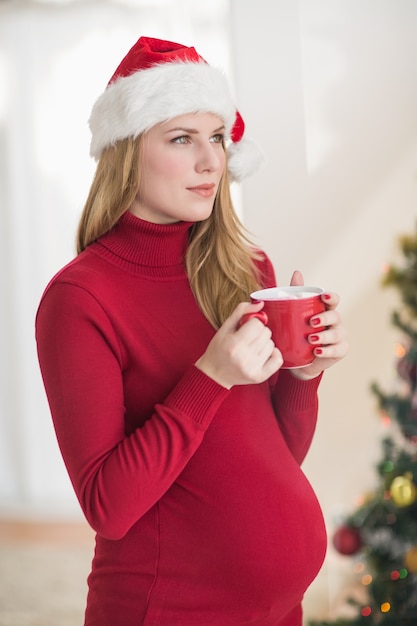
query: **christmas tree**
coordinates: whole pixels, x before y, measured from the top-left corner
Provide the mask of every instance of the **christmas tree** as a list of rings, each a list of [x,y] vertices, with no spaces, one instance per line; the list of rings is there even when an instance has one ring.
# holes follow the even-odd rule
[[[381,418],[390,424],[387,436],[382,440],[382,457],[376,468],[379,482],[376,489],[362,498],[362,502],[354,512],[346,518],[333,534],[333,545],[339,553],[353,558],[364,602],[354,598],[347,598],[347,602],[351,605],[353,617],[341,617],[333,621],[311,621],[309,626],[417,626],[417,235],[400,237],[399,246],[403,256],[401,267],[390,265],[383,277],[383,285],[397,288],[403,305],[401,312],[393,311],[392,323],[400,332],[401,340],[397,352],[395,393],[385,393],[376,382],[371,385],[371,390],[375,397]]]

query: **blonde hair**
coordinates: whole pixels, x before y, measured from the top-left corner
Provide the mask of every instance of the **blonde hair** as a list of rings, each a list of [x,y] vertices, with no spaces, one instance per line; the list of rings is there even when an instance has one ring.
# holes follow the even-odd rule
[[[131,205],[136,195],[140,180],[138,164],[140,160],[141,146],[141,141],[129,137],[104,150],[98,163],[93,181],[79,222],[76,241],[77,254],[81,252],[94,241],[113,228],[122,215]]]
[[[191,228],[188,247],[185,260],[188,277],[196,300],[203,313],[214,327],[218,328],[232,312],[239,302],[248,300],[250,293],[261,286],[256,263],[258,255],[234,209],[231,198],[229,180],[226,167],[215,201],[211,216],[204,221],[195,223]],[[140,171],[142,135],[135,139],[127,138],[106,149],[99,160],[94,178],[79,223],[77,235],[77,252],[79,253],[114,226],[123,214],[132,204],[140,186]]]

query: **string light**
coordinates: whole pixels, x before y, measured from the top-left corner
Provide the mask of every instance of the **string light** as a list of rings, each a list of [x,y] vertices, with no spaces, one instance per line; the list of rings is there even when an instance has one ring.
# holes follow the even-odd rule
[[[405,346],[400,343],[399,343],[395,345],[394,353],[395,351],[395,356],[400,359],[401,358],[405,356],[406,352]]]
[[[372,611],[371,607],[367,606],[361,609],[361,614],[363,617],[367,617],[371,615]]]
[[[390,611],[391,607],[391,606],[389,602],[386,602],[381,605],[381,611],[382,613],[386,613]]]
[[[391,419],[388,414],[384,411],[381,411],[381,420],[382,424],[385,428],[389,428],[391,425]]]
[[[390,576],[391,578],[391,580],[396,581],[400,579],[400,572],[397,570],[393,570],[395,571],[392,571]]]
[[[370,585],[372,582],[372,576],[369,574],[362,576],[362,584],[366,586]]]

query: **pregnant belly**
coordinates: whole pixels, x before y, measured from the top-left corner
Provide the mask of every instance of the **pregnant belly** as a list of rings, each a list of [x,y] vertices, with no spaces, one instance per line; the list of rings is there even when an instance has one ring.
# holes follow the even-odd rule
[[[206,471],[204,484],[189,481],[186,472],[160,503],[161,528],[160,561],[159,573],[164,580],[165,592],[181,604],[186,589],[194,589],[193,594],[187,601],[187,607],[195,602],[195,610],[204,611],[201,603],[206,602],[206,612],[224,611],[225,605],[235,617],[242,612],[242,623],[250,623],[250,616],[259,616],[261,611],[272,619],[271,624],[275,624],[300,602],[305,591],[317,574],[325,556],[326,538],[322,514],[313,490],[300,469],[291,456],[284,465],[278,464],[274,471],[260,463],[243,469],[239,462],[237,475],[232,470],[234,463],[229,460],[228,469],[215,476]]]

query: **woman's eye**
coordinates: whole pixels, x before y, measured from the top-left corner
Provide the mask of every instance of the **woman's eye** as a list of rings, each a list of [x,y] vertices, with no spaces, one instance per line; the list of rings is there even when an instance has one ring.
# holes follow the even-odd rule
[[[221,133],[214,135],[211,139],[212,142],[215,143],[223,143],[224,139],[224,135]]]
[[[182,144],[184,144],[189,143],[190,139],[190,137],[186,135],[178,137],[177,137],[172,140],[173,143]]]

